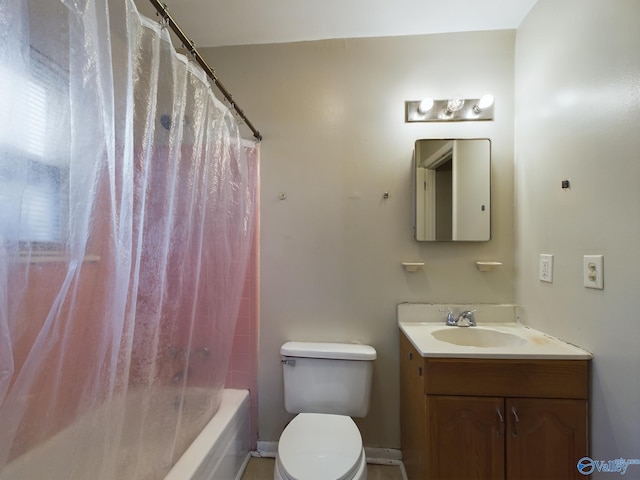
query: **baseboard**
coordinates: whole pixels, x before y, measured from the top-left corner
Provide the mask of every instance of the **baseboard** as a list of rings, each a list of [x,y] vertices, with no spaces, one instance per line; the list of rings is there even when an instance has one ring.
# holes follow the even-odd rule
[[[402,465],[402,455],[400,450],[385,448],[365,447],[365,454],[367,459],[367,463],[371,464],[394,465]],[[254,456],[258,457],[275,458],[278,446],[278,442],[257,441],[257,451],[250,453]]]
[[[371,464],[394,465],[400,465],[402,462],[402,454],[400,450],[387,448],[364,447],[367,460],[367,463]]]
[[[257,450],[251,454],[254,456],[270,458],[275,458],[277,452],[278,442],[257,441]]]

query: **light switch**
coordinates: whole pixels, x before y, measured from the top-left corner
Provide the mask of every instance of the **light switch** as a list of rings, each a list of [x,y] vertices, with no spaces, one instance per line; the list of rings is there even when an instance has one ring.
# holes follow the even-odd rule
[[[585,255],[583,258],[583,280],[585,288],[604,289],[604,284],[603,267],[604,259],[603,255]]]

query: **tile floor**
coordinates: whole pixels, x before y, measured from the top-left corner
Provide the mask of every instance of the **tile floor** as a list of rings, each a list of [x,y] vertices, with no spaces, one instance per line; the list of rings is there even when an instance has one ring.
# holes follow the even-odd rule
[[[274,458],[262,458],[252,457],[249,462],[247,468],[242,476],[242,480],[273,480],[274,462]],[[367,474],[367,480],[402,480],[401,470],[398,466],[380,465],[368,465]]]

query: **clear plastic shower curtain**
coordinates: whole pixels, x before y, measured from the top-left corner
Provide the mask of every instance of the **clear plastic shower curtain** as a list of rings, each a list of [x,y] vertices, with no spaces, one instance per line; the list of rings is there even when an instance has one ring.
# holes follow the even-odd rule
[[[0,480],[161,479],[217,410],[224,384],[253,231],[259,147],[242,141],[233,114],[213,95],[203,71],[173,50],[168,31],[157,22],[139,16],[132,0],[0,0]]]

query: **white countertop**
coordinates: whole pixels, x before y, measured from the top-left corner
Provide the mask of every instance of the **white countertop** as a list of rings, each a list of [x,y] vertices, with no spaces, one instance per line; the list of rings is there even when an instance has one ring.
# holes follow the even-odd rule
[[[398,322],[400,329],[423,357],[447,358],[519,359],[551,359],[584,360],[592,358],[592,353],[539,331],[527,327],[515,321],[515,305],[463,305],[454,306],[454,312],[466,309],[477,309],[476,317],[477,327],[468,327],[446,326],[446,313],[442,313],[442,305],[418,304],[400,304],[398,308]],[[455,344],[436,339],[431,333],[446,329],[486,329],[518,336],[522,339],[519,345],[481,347]],[[482,321],[491,319],[499,321]]]

